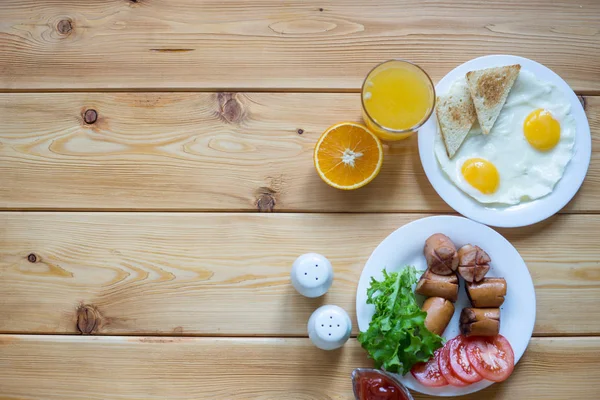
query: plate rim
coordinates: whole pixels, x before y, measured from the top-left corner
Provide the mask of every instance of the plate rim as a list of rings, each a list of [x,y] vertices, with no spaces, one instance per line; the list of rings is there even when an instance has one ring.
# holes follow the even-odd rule
[[[418,229],[420,225],[439,222],[440,232],[444,231],[443,224],[451,224],[457,221],[457,223],[470,225],[478,229],[482,229],[488,232],[504,245],[508,245],[516,254],[519,258],[527,273],[528,280],[526,283],[531,286],[531,299],[533,312],[529,324],[526,328],[527,338],[526,345],[520,353],[515,352],[515,366],[521,358],[528,346],[533,335],[537,311],[537,304],[535,292],[535,288],[531,274],[525,262],[516,248],[503,235],[486,225],[461,216],[445,215],[435,215],[416,219],[399,227],[387,235],[375,248],[367,260],[361,272],[357,286],[355,306],[356,308],[356,321],[359,332],[362,332],[360,322],[359,309],[367,303],[361,302],[361,289],[364,293],[369,284],[361,285],[363,281],[368,281],[373,275],[364,278],[368,266],[381,250],[387,241],[391,241],[398,232],[409,229]],[[441,397],[447,397],[465,395],[476,392],[491,386],[494,382],[484,380],[475,384],[461,388],[457,387],[455,393],[439,393],[435,392],[448,387],[436,388],[429,388],[423,387],[426,391],[407,385],[406,379],[403,375],[398,375],[399,380],[410,389],[424,394]]]
[[[440,93],[440,87],[449,86],[462,72],[472,68],[484,68],[519,63],[524,70],[536,70],[544,75],[544,79],[554,84],[565,93],[571,104],[572,114],[576,120],[577,128],[573,155],[566,167],[565,172],[550,194],[530,202],[499,208],[490,207],[476,201],[453,184],[443,173],[434,154],[435,138],[438,133],[435,112],[417,134],[420,161],[426,176],[435,191],[452,209],[466,217],[484,224],[497,227],[511,228],[527,226],[540,222],[556,214],[572,200],[585,180],[591,159],[591,149],[592,139],[587,115],[578,97],[566,82],[557,74],[547,67],[535,61],[523,57],[511,55],[487,55],[470,60],[456,67],[446,74],[436,85],[436,93]]]

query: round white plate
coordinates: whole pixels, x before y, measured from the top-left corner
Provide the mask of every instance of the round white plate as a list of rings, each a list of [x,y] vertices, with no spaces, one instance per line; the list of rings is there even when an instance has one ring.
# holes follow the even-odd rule
[[[526,265],[514,247],[502,236],[491,228],[465,218],[452,216],[436,216],[420,219],[403,226],[388,236],[374,251],[363,269],[358,286],[356,304],[358,324],[360,331],[366,331],[374,312],[374,306],[366,304],[367,297],[366,293],[372,277],[382,280],[382,269],[392,272],[400,271],[405,265],[413,265],[418,270],[424,271],[427,267],[423,252],[424,243],[429,236],[435,233],[442,233],[448,236],[458,248],[468,243],[478,245],[488,253],[491,259],[491,268],[486,276],[506,278],[507,285],[507,295],[501,309],[500,333],[508,339],[514,351],[515,364],[519,361],[527,346],[532,335],[536,312],[536,303],[533,283]],[[489,386],[494,382],[484,380],[466,387],[449,387],[433,388],[422,386],[409,372],[400,379],[405,386],[413,390],[430,395],[443,396],[458,396],[478,391]],[[459,299],[455,304],[455,313],[443,335],[447,340],[459,335],[459,316],[462,309],[471,306],[466,294],[464,280],[460,279]]]
[[[587,118],[579,99],[566,82],[550,69],[534,61],[521,57],[506,55],[492,55],[474,59],[459,66],[446,75],[436,86],[436,94],[446,93],[452,83],[461,76],[472,70],[520,63],[523,69],[535,74],[537,78],[555,84],[567,97],[571,103],[573,116],[576,122],[576,136],[573,157],[567,166],[564,175],[549,195],[533,201],[506,207],[492,207],[478,202],[462,191],[450,181],[441,169],[434,153],[435,138],[438,133],[435,112],[418,133],[418,142],[421,161],[427,177],[436,191],[448,205],[461,214],[478,222],[497,227],[519,227],[533,224],[552,216],[566,205],[578,191],[586,175],[591,156],[591,136]]]

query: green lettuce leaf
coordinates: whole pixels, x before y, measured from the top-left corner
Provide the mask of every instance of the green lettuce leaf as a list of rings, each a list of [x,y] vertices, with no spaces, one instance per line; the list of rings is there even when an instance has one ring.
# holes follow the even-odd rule
[[[429,360],[433,355],[434,351],[443,346],[443,339],[425,328],[424,322],[427,314],[418,305],[412,287],[417,281],[417,273],[414,267],[408,265],[401,272],[389,274],[383,269],[383,281],[378,281],[372,277],[367,294],[367,304],[375,305],[375,313],[370,323],[368,330],[358,335],[358,340],[374,361],[377,368],[382,368],[390,372],[405,374],[417,363]]]

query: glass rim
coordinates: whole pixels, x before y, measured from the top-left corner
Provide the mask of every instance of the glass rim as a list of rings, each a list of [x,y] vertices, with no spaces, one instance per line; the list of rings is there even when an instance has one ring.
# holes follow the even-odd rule
[[[436,104],[436,95],[435,86],[429,74],[420,66],[410,61],[402,59],[391,59],[379,63],[370,70],[363,81],[361,88],[361,103],[363,111],[373,124],[384,131],[396,134],[402,134],[415,131],[425,124],[425,123],[431,116]],[[412,65],[422,72],[425,76],[431,87],[433,94],[432,106],[428,113],[426,114],[422,120],[412,127],[405,129],[394,129],[383,126],[370,115],[365,105],[364,92],[365,86],[368,79],[375,70],[385,64],[394,62],[399,62]]]

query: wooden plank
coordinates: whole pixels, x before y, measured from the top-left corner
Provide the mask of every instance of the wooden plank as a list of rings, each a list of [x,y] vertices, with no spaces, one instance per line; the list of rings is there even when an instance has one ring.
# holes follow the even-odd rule
[[[366,73],[378,62],[393,58],[409,59],[423,65],[436,81],[460,63],[486,54],[516,54],[542,62],[565,78],[576,90],[597,93],[600,89],[600,42],[599,27],[600,3],[595,0],[568,1],[518,0],[488,2],[439,0],[435,1],[381,0],[367,7],[363,1],[299,0],[285,1],[245,0],[213,1],[174,0],[166,2],[145,0],[129,1],[122,0],[94,1],[60,0],[49,2],[3,0],[0,18],[0,88],[5,90],[138,89],[211,89],[232,88],[354,90],[359,88]]]
[[[253,399],[323,399],[342,400],[353,398],[350,377],[352,368],[370,366],[364,352],[353,338],[339,351],[327,352],[316,349],[307,339],[241,339],[122,337],[0,336],[0,398],[13,400],[56,399],[200,399],[230,400]],[[600,385],[598,378],[600,338],[533,338],[523,358],[508,381],[494,385],[479,393],[459,398],[464,400],[490,398],[501,399],[596,398]],[[416,399],[433,399],[429,396],[415,395]]]
[[[326,128],[337,121],[361,119],[358,94],[264,93],[229,94],[219,93],[87,93],[47,94],[0,94],[0,209],[137,210],[314,211],[394,212],[401,211],[450,212],[449,208],[434,191],[424,175],[418,154],[416,138],[387,146],[383,168],[376,180],[361,190],[344,192],[330,188],[319,179],[313,167],[312,150],[317,139]],[[600,97],[586,97],[586,107],[594,139],[594,155],[587,179],[581,192],[567,208],[567,212],[600,212],[600,205],[595,199],[600,195],[600,163],[598,154],[600,135]],[[87,125],[81,115],[89,109],[97,110],[97,122]]]
[[[0,217],[0,332],[21,333],[77,333],[81,331],[106,335],[229,335],[305,336],[308,317],[320,304],[338,304],[347,310],[354,320],[356,287],[362,269],[371,252],[393,230],[424,215],[408,214],[275,214],[29,213],[4,212]],[[600,231],[600,215],[561,215],[534,227],[501,231],[521,253],[527,263],[536,286],[537,306],[536,335],[600,335],[600,311],[597,305],[600,297],[599,250],[593,232]],[[335,280],[328,294],[321,299],[307,299],[297,294],[289,282],[290,265],[298,255],[312,251],[326,255],[334,266]]]

